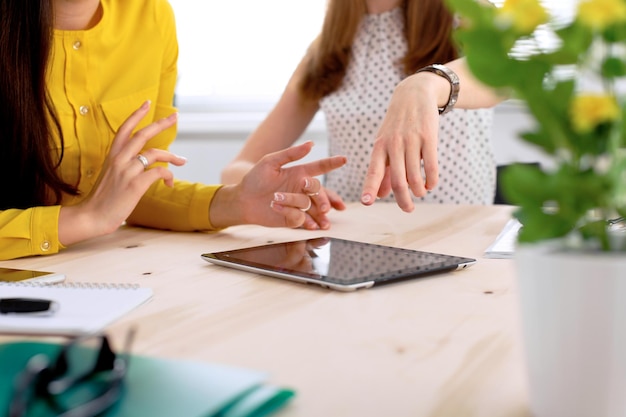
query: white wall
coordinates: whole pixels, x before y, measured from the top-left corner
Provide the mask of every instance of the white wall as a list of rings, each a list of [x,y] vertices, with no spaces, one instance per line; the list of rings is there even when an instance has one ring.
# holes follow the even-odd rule
[[[230,113],[195,114],[182,112],[180,116],[178,138],[171,147],[172,151],[188,158],[188,163],[183,167],[172,167],[177,178],[207,183],[219,183],[220,170],[234,157],[245,141],[246,137],[264,117],[264,113],[248,113],[234,115]],[[494,150],[498,164],[504,164],[514,162],[538,162],[549,165],[549,161],[535,150],[519,140],[516,134],[531,126],[532,121],[520,105],[514,102],[504,102],[495,109],[494,132]],[[301,140],[314,140],[316,144],[311,153],[305,160],[321,158],[327,155],[327,146],[323,119],[318,115]]]

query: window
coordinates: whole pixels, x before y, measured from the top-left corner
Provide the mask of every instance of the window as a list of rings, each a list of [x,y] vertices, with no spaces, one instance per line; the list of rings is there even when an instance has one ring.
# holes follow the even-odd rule
[[[208,0],[202,1],[170,0],[176,15],[180,49],[179,66],[179,80],[177,90],[177,104],[181,111],[204,112],[265,112],[277,100],[290,76],[310,43],[320,31],[326,6],[326,0],[254,0],[226,1]],[[578,0],[543,0],[542,2],[550,12],[564,21],[571,19]],[[497,5],[502,5],[505,0],[490,0]],[[533,46],[521,44],[519,49],[524,50]],[[549,31],[544,35],[549,42]]]
[[[182,111],[255,110],[266,103],[277,100],[293,71],[305,52],[307,47],[320,31],[325,11],[326,0],[251,0],[229,1],[206,0],[202,1],[170,0],[176,14],[180,53],[179,58],[179,79],[177,89],[177,104]]]

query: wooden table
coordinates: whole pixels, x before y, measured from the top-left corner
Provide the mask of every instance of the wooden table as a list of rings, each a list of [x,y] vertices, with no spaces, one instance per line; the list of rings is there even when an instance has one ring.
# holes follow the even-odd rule
[[[114,340],[120,339],[131,324],[139,330],[132,349],[134,353],[221,363],[269,371],[271,382],[296,389],[296,397],[278,416],[390,416],[513,417],[529,415],[520,341],[513,263],[509,260],[482,258],[483,253],[510,217],[511,206],[418,205],[413,213],[404,213],[394,204],[377,203],[369,208],[354,203],[346,211],[331,213],[332,230],[316,232],[248,226],[234,227],[215,234],[167,232],[125,227],[111,235],[77,245],[57,255],[0,262],[0,266],[49,270],[65,272],[69,281],[135,283],[154,289],[154,299],[108,328]],[[200,253],[326,235],[387,245],[477,258],[477,264],[466,270],[354,292],[344,293],[211,265],[200,258]],[[15,339],[4,335],[0,340]]]

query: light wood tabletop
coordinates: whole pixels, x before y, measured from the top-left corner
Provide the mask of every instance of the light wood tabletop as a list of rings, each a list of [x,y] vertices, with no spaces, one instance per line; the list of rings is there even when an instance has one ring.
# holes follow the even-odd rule
[[[70,282],[134,283],[154,289],[154,298],[109,327],[107,331],[114,339],[121,339],[131,325],[137,328],[132,353],[219,363],[268,371],[269,382],[296,390],[296,397],[276,416],[287,417],[381,416],[526,417],[528,412],[513,261],[505,259],[485,259],[483,255],[512,214],[511,206],[417,205],[413,213],[403,213],[394,203],[377,203],[370,207],[352,204],[344,211],[329,214],[333,225],[328,232],[240,226],[213,233],[180,233],[125,227],[108,236],[77,245],[54,256],[37,257],[0,262],[0,266],[64,272]],[[217,266],[200,259],[202,253],[319,236],[332,236],[366,242],[474,258],[478,261],[472,268],[353,292],[341,292]],[[0,340],[15,340],[20,336],[1,336]]]

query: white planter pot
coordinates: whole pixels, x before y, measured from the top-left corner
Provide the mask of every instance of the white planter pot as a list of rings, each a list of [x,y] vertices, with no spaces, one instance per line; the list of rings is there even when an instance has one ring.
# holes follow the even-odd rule
[[[626,253],[568,253],[560,251],[549,245],[522,245],[516,252],[517,283],[519,292],[524,346],[527,364],[531,413],[533,417],[626,417]]]

